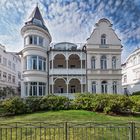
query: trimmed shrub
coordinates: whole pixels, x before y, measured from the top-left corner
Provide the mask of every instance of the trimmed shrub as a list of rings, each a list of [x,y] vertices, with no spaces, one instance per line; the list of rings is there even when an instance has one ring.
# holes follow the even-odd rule
[[[140,95],[134,95],[136,96],[131,96],[129,97],[130,99],[133,103],[132,111],[135,112],[140,112]]]
[[[73,102],[73,105],[74,109],[81,109],[86,110],[93,111],[93,106],[92,101],[95,95],[91,94],[77,94]]]
[[[47,95],[49,96],[43,96],[45,97],[41,98],[40,102],[40,106],[41,110],[62,110],[69,109],[70,105],[70,101],[67,97],[63,96]]]
[[[2,102],[2,106],[4,109],[6,113],[16,115],[17,114],[21,114],[26,113],[26,106],[24,102],[22,101],[24,100],[18,97],[14,97],[14,98],[7,99]]]
[[[26,103],[27,111],[28,112],[30,113],[35,112],[40,110],[40,101],[42,97],[32,96],[33,97],[28,97],[24,99],[25,105]]]
[[[92,101],[93,111],[102,112],[104,111],[104,109],[107,105],[109,101],[109,95],[102,94],[99,94],[95,95],[95,96]]]
[[[75,99],[74,101],[75,105],[75,109],[80,109],[92,111],[108,113],[116,113],[116,114],[125,112],[130,111],[131,111],[132,108],[134,104],[129,98],[129,97],[121,95],[117,95],[101,94],[79,94]]]
[[[132,96],[135,95],[140,95],[140,91],[136,91],[138,92],[134,92],[133,91]]]
[[[107,113],[116,113],[117,114],[127,112],[131,112],[133,106],[133,102],[129,99],[129,97],[121,95],[110,95],[109,101],[108,102],[105,108],[104,107],[104,112]]]

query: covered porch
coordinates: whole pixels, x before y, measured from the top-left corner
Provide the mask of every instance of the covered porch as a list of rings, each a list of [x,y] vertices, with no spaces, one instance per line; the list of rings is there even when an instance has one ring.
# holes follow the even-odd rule
[[[50,84],[50,94],[60,95],[70,97],[68,98],[73,98],[76,92],[77,93],[81,93],[85,92],[86,88],[86,83],[84,83],[83,77],[78,78],[77,76],[77,78],[75,77],[71,78],[67,77],[69,78],[63,77],[58,77],[56,78],[52,78],[53,82],[52,80],[52,84]]]

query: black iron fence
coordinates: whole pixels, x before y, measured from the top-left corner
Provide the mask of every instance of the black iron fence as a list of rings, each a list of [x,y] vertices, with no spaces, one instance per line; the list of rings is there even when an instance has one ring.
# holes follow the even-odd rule
[[[8,123],[4,122],[0,122],[0,140],[140,140],[140,123],[138,122],[130,122],[126,123],[118,122],[58,122],[60,123],[52,122],[14,122]]]

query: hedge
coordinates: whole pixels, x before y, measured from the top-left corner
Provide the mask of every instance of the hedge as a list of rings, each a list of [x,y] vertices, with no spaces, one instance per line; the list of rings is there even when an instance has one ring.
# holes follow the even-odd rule
[[[98,112],[103,112],[108,114],[111,113],[119,114],[127,111],[132,112],[136,111],[140,111],[140,96],[130,96],[130,97],[122,95],[100,94],[92,94],[86,93],[84,94],[76,94],[78,95],[74,98],[76,99],[70,100],[69,98],[62,96],[60,96],[50,95],[42,97],[28,97],[24,99],[22,99],[18,97],[14,97],[3,101],[1,106],[2,106],[7,114],[13,114],[13,115],[26,113],[30,113],[39,111],[62,110],[74,109],[79,110],[79,109]]]

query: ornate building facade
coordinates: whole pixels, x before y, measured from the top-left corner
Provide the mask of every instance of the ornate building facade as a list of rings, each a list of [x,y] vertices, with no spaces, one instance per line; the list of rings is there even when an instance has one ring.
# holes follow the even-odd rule
[[[123,93],[126,94],[132,94],[134,92],[140,91],[140,48],[137,49],[132,53],[129,55],[124,64],[122,64],[122,83]]]
[[[101,19],[95,26],[95,28],[91,35],[86,44],[76,44],[68,42],[52,43],[51,44],[52,38],[45,24],[38,7],[36,7],[32,13],[29,19],[21,30],[21,33],[24,39],[24,48],[21,52],[22,68],[22,78],[23,76],[21,94],[22,97],[29,96],[41,96],[49,94],[63,95],[71,97],[76,93],[90,92],[91,93],[108,93],[121,94],[121,54],[122,48],[120,39],[117,36],[112,28],[112,24],[106,19]]]
[[[5,48],[6,47],[0,44],[0,88],[7,87],[11,87],[16,91],[14,92],[18,95],[20,95],[20,88],[21,72],[21,62],[20,58],[16,53],[12,52],[7,52]]]

